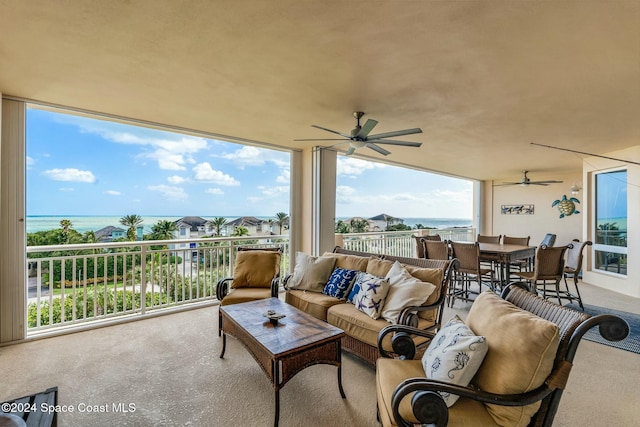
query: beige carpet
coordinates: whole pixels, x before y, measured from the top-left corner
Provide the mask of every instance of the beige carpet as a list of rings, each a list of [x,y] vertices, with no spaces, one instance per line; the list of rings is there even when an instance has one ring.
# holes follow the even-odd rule
[[[84,332],[8,346],[0,347],[0,401],[41,391],[52,386],[59,386],[59,404],[72,405],[76,412],[59,414],[59,426],[271,426],[274,413],[273,390],[265,375],[246,350],[234,338],[229,338],[225,359],[218,358],[222,340],[217,336],[217,307],[210,307]],[[640,417],[640,410],[635,393],[640,372],[640,355],[590,342],[583,342],[579,348],[574,369],[554,425],[568,427],[590,425],[636,426]],[[346,354],[343,358],[343,383],[347,399],[341,400],[337,384],[337,368],[327,365],[313,366],[296,375],[281,391],[281,426],[376,426],[375,371]],[[454,309],[446,311],[445,319],[456,313],[465,316],[469,305],[457,304]],[[629,311],[628,300],[613,296],[612,304],[621,301],[615,308]],[[133,403],[135,412],[114,412],[113,404],[127,408]],[[84,407],[109,408],[109,413],[89,412]],[[593,295],[603,299],[596,288]]]

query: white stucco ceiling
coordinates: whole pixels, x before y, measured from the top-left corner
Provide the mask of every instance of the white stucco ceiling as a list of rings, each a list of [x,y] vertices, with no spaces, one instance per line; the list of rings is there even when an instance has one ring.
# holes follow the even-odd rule
[[[294,138],[332,137],[310,125],[315,124],[347,133],[354,125],[353,111],[360,110],[379,121],[376,133],[421,126],[425,133],[399,138],[423,143],[422,148],[391,147],[387,160],[466,177],[485,180],[519,176],[524,168],[541,178],[560,170],[581,168],[579,155],[532,146],[532,142],[599,154],[640,144],[640,1],[452,1],[332,0],[184,1],[171,0],[49,1],[0,0],[0,93],[289,147],[303,147],[314,143],[293,143]],[[378,158],[371,150],[357,151]]]

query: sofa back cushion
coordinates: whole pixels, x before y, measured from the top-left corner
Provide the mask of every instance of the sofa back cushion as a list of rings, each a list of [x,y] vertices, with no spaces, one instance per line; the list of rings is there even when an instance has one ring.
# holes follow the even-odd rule
[[[252,250],[248,251],[238,251],[235,260],[233,278],[231,288],[252,287],[259,287],[270,288],[272,280],[279,275],[280,262],[281,256],[280,252],[264,250]]]
[[[347,270],[357,270],[362,272],[366,271],[369,258],[359,256],[342,254],[330,252],[325,252],[322,257],[330,257],[335,258],[335,263],[334,267],[338,267]]]
[[[289,280],[289,289],[305,290],[317,292],[322,292],[334,269],[335,262],[335,258],[327,257],[316,257],[300,252],[296,252],[296,264],[292,276]]]
[[[472,381],[481,390],[502,394],[523,393],[541,386],[552,371],[559,342],[559,330],[557,325],[520,308],[502,299],[490,291],[485,291],[476,298],[466,319],[466,323],[475,334],[485,336],[489,347],[483,363]],[[486,404],[488,411],[498,425],[505,426],[527,426],[531,417],[539,408],[540,402],[522,407],[509,407],[490,404]]]
[[[386,275],[390,285],[389,289],[381,314],[384,319],[393,324],[397,324],[401,313],[405,307],[422,305],[433,292],[436,287],[434,284],[422,281],[411,275],[403,265],[396,261]]]

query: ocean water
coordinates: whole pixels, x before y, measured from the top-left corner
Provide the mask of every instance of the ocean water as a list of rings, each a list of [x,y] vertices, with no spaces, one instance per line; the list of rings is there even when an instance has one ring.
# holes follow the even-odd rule
[[[60,220],[67,219],[71,221],[73,229],[81,233],[89,231],[97,231],[105,227],[112,226],[126,228],[120,224],[120,216],[60,216],[39,215],[35,216],[27,216],[26,225],[26,229],[27,233],[56,229],[60,228]],[[444,218],[404,218],[404,224],[413,228],[417,223],[427,227],[441,228],[468,227],[472,226],[472,219]],[[161,220],[166,220],[175,221],[181,218],[177,216],[141,216],[143,220],[142,224],[145,233],[150,232],[152,226]],[[268,219],[271,217],[262,217],[258,216],[257,218],[264,219]],[[213,217],[202,217],[207,220],[215,218]],[[228,220],[233,220],[237,217],[229,217]],[[338,218],[343,220],[348,218]]]

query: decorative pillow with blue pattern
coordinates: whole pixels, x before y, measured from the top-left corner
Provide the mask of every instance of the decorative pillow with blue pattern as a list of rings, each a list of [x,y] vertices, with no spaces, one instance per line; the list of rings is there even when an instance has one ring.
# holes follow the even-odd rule
[[[468,385],[480,367],[488,350],[488,345],[485,337],[476,335],[456,314],[452,319],[447,322],[434,337],[422,358],[422,364],[427,378],[451,383],[464,386]],[[451,407],[460,396],[445,392],[439,392],[445,400],[446,406]]]
[[[322,292],[327,295],[343,300],[346,298],[355,280],[358,271],[354,270],[343,269],[338,267],[334,269]]]
[[[354,304],[356,308],[374,319],[379,319],[389,290],[389,283],[388,279],[375,276],[368,273],[359,273],[354,285],[359,287],[358,293],[354,296]]]

